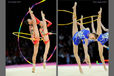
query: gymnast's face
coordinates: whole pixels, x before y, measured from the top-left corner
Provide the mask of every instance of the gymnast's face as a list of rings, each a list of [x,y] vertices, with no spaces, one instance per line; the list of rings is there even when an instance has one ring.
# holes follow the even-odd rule
[[[96,38],[94,34],[90,33],[89,35],[89,39],[94,40],[96,40]]]
[[[32,20],[30,19],[27,20],[28,24],[32,24]]]

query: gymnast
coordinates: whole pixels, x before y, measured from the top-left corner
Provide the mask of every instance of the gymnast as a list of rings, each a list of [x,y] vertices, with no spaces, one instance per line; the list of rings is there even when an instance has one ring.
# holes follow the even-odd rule
[[[27,19],[29,26],[29,30],[31,35],[31,39],[34,45],[34,51],[32,59],[33,65],[32,71],[34,74],[35,70],[36,58],[38,52],[39,44],[40,37],[39,32],[37,25],[36,19],[34,15],[32,10],[29,8],[29,12],[31,17],[31,19]]]
[[[102,22],[101,22],[102,8],[100,8],[100,11],[98,13],[97,26],[97,33],[99,36],[97,39],[99,49],[99,53],[101,61],[103,64],[105,70],[107,70],[104,59],[103,52],[103,47],[107,48],[108,47],[104,45],[108,40],[109,33],[108,33],[108,29],[105,29],[105,31],[107,31],[106,33],[102,34],[102,30],[101,27],[104,28]]]
[[[91,27],[92,27],[92,31],[94,34],[95,32],[98,36],[96,40],[95,39],[91,40],[93,39],[88,39],[88,43],[89,42],[88,44],[91,42],[96,41],[98,42],[99,52],[100,58],[103,64],[105,70],[107,70],[105,64],[103,54],[103,47],[108,49],[109,51],[109,47],[104,44],[108,41],[109,32],[108,34],[108,29],[105,28],[101,21],[101,17],[102,9],[101,7],[100,10],[98,13],[97,26],[97,33],[96,32],[94,27],[93,18],[92,16],[91,18],[92,22]],[[102,32],[101,27],[105,32],[106,30],[106,33],[102,34]],[[82,27],[84,26],[82,25],[81,25]],[[78,24],[79,24],[79,23],[78,22]]]
[[[77,24],[78,24],[77,20],[76,11],[76,6],[77,5],[76,1],[73,7],[73,29],[72,33],[73,37],[72,40],[73,38],[73,49],[74,55],[79,66],[79,69],[82,74],[83,72],[81,66],[80,57],[79,59],[78,52],[78,46],[81,42],[82,40],[84,49],[85,56],[85,60],[84,60],[88,65],[89,63],[89,67],[91,67],[90,56],[89,58],[88,49],[88,45],[87,47],[88,43],[88,39],[96,40],[98,36],[96,33],[90,33],[90,32],[89,28],[85,28],[81,26],[80,25],[81,30],[79,32],[78,29]]]
[[[45,45],[45,52],[44,52],[44,56],[43,56],[43,67],[45,69],[45,65],[46,65],[46,59],[47,59],[47,55],[50,47],[50,39],[49,39],[49,35],[51,35],[52,33],[49,33],[47,27],[48,27],[53,24],[49,20],[45,19],[45,16],[44,14],[43,11],[41,11],[42,21],[41,20],[39,25],[40,25],[40,33],[43,39],[43,41]],[[46,23],[46,22],[48,22]],[[48,24],[47,24],[48,23]]]
[[[94,25],[93,22],[93,17],[91,17],[92,21],[92,32],[95,33],[98,35],[97,39],[96,40],[92,40],[93,43],[93,41],[97,41],[98,42],[99,52],[100,57],[101,61],[103,64],[105,70],[107,70],[104,60],[103,53],[103,47],[108,49],[109,51],[109,47],[104,44],[108,41],[109,34],[108,29],[105,28],[101,21],[102,8],[100,8],[100,11],[98,13],[97,26],[97,34],[95,31]],[[102,32],[101,27],[105,32],[106,30],[106,33],[102,34]],[[90,41],[91,43],[91,40],[89,39],[88,38],[88,43]]]

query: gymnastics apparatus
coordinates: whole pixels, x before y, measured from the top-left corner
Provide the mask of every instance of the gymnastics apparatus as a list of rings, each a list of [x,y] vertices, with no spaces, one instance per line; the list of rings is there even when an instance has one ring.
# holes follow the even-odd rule
[[[50,60],[54,53],[56,49],[56,45],[53,51],[49,57],[50,58],[47,58],[48,50],[49,52],[50,44],[49,35],[57,35],[54,33],[48,32],[48,31],[47,27],[51,27],[49,26],[53,24],[52,23],[46,19],[45,20],[45,15],[42,10],[41,13],[42,20],[41,22],[38,18],[37,19],[33,13],[32,9],[37,5],[38,5],[46,1],[47,0],[43,0],[41,1],[36,3],[32,5],[33,6],[29,8],[29,10],[25,15],[22,20],[20,25],[19,30],[18,32],[13,32],[12,34],[16,36],[17,36],[18,46],[21,56],[23,57],[26,62],[33,65],[32,71],[34,74],[35,70],[36,58],[38,52],[39,42],[42,41],[44,42],[45,46],[45,50],[43,58],[43,67],[45,70],[46,62],[48,62]],[[32,41],[34,45],[34,51],[32,59],[32,62],[31,62],[28,60],[27,59],[22,53],[22,50],[21,52],[19,41],[20,41],[19,38],[21,38],[28,39]],[[28,25],[29,23],[29,28],[30,34],[28,33],[21,32],[21,29],[26,16],[28,16],[26,15],[30,14],[31,19],[27,19]],[[37,25],[41,26],[40,27],[40,29],[38,29]],[[40,36],[41,33],[41,38]],[[32,37],[27,37],[30,36]]]
[[[72,32],[73,48],[74,56],[76,60],[79,67],[80,74],[81,73],[83,73],[83,71],[81,67],[80,57],[78,55],[78,46],[82,40],[84,50],[85,58],[84,62],[85,62],[90,65],[89,66],[91,69],[91,63],[90,58],[88,52],[88,46],[90,42],[92,42],[97,41],[98,43],[99,54],[101,61],[103,64],[105,70],[107,70],[105,63],[106,60],[104,60],[103,53],[103,47],[108,49],[109,51],[109,47],[104,44],[108,41],[109,32],[108,34],[108,29],[106,29],[103,25],[101,21],[102,9],[101,7],[100,10],[98,13],[98,15],[95,15],[82,18],[84,17],[82,15],[80,19],[77,19],[76,8],[77,4],[75,1],[75,3],[72,9],[73,9],[73,12],[71,12],[67,10],[57,10],[60,12],[64,12],[69,13],[73,15],[72,18],[73,22],[68,23],[64,24],[57,24],[60,26],[64,26],[73,24],[72,28]],[[92,33],[90,33],[90,29],[89,28],[85,28],[84,25],[88,24],[91,23],[92,31]],[[95,32],[94,23],[96,20],[97,22],[97,32]],[[83,20],[85,19],[89,19],[87,18],[91,18],[91,21],[87,22],[84,22],[83,24]],[[106,33],[102,34],[102,32],[101,27],[105,32],[106,30]],[[79,25],[81,30],[79,31],[77,26]],[[96,64],[101,64],[97,62],[99,61],[96,61]],[[94,20],[93,19],[94,17],[98,18]]]

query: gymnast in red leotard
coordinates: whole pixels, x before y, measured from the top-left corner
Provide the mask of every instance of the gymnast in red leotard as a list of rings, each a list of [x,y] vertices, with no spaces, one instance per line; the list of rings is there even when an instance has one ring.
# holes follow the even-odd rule
[[[39,44],[40,38],[39,31],[37,25],[38,23],[39,25],[40,21],[38,21],[34,15],[32,10],[29,8],[29,11],[31,19],[27,19],[27,21],[29,25],[29,29],[31,36],[31,41],[33,42],[34,46],[34,51],[32,59],[33,65],[32,71],[34,74],[35,70],[36,58],[38,51]]]
[[[53,24],[51,22],[46,19],[45,20],[45,16],[43,12],[41,10],[42,22],[41,20],[39,26],[40,24],[40,33],[42,38],[45,45],[45,50],[43,58],[43,67],[45,68],[47,56],[50,46],[50,44],[49,35],[53,33],[49,33],[47,27],[51,26]],[[47,21],[48,24],[46,24]]]

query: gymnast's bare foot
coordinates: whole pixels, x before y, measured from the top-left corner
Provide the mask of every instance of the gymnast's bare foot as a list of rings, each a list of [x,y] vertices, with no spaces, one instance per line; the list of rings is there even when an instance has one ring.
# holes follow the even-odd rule
[[[32,68],[32,73],[35,73],[35,67]]]
[[[106,65],[105,67],[104,65],[104,70],[107,71]]]
[[[83,74],[83,71],[81,67],[79,67],[80,73]]]
[[[74,9],[75,9],[77,5],[77,2],[75,2],[73,7],[71,8]]]
[[[43,63],[43,67],[45,70],[46,66],[46,62]]]
[[[88,64],[89,64],[89,68],[91,68],[91,63],[89,55],[88,55],[86,56],[85,57],[84,63],[85,61],[87,65]]]

